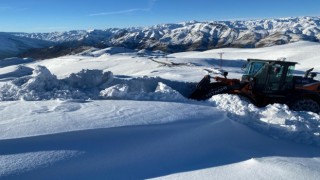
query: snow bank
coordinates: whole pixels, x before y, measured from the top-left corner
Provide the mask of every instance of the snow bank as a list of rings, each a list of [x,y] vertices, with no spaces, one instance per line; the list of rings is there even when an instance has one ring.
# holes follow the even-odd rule
[[[62,99],[119,99],[142,100],[152,100],[175,101],[182,101],[187,100],[181,93],[186,96],[192,92],[192,88],[195,84],[189,83],[171,81],[159,78],[153,78],[147,77],[123,79],[114,77],[112,72],[104,72],[101,70],[83,70],[77,73],[73,73],[68,77],[63,79],[59,79],[54,75],[44,66],[36,66],[31,75],[18,78],[0,87],[0,101],[13,100],[19,100],[19,99],[32,101],[37,100]],[[168,86],[169,85],[175,87],[180,91],[175,90]]]
[[[228,116],[232,119],[239,122],[243,123],[255,129],[265,133],[276,138],[283,138],[292,140],[300,143],[311,144],[320,146],[320,115],[310,112],[298,112],[289,110],[288,106],[281,104],[277,104],[269,105],[263,108],[258,108],[251,104],[246,101],[242,100],[239,96],[226,94],[221,95],[217,95],[212,97],[209,102],[215,104],[213,105],[228,112]]]
[[[141,100],[155,100],[164,101],[179,102],[188,100],[181,94],[187,95],[191,93],[191,89],[192,84],[171,81],[159,78],[141,77],[143,78],[136,78],[127,80],[119,79],[115,79],[113,83],[117,83],[114,86],[108,87],[100,92],[100,96],[106,99],[120,99]],[[178,88],[180,91],[178,91],[170,87]],[[180,88],[185,86],[185,89]],[[167,85],[172,85],[171,87]]]

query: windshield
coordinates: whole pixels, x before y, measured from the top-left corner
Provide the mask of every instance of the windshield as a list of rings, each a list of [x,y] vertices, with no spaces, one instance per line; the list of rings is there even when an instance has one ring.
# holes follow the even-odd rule
[[[267,63],[261,62],[250,62],[247,66],[245,70],[245,74],[247,75],[251,75],[250,76],[255,74]]]

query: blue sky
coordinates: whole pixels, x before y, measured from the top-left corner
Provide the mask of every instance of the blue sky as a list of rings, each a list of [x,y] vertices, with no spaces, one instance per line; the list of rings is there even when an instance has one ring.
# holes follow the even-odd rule
[[[309,16],[320,16],[320,0],[0,0],[0,12],[1,32],[43,32],[60,31],[84,29],[104,29],[114,27],[148,26],[165,23],[175,23],[194,20],[200,21],[223,20],[235,20],[258,19],[286,17]]]

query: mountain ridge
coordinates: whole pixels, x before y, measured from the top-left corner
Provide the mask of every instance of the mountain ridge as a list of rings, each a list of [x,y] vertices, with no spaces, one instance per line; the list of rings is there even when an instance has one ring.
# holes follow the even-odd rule
[[[254,48],[285,44],[302,40],[305,41],[320,42],[320,17],[292,17],[290,18],[266,19],[262,20],[220,21],[213,21],[203,22],[193,21],[178,23],[162,24],[146,27],[116,28],[111,28],[103,30],[78,30],[63,32],[41,33],[9,33],[12,35],[25,38],[36,39],[53,43],[63,47],[71,47],[76,49],[82,46],[105,47],[122,47],[134,49],[161,50],[168,53],[197,50],[199,51],[211,49],[228,47],[247,48]]]

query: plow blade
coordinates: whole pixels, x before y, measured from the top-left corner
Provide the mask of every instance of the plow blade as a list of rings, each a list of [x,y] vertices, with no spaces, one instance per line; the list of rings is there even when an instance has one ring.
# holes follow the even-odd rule
[[[226,93],[230,92],[233,88],[229,85],[220,82],[210,83],[210,76],[205,76],[198,84],[196,87],[195,91],[189,96],[190,99],[201,100],[205,100],[210,98],[215,95],[220,94]]]

